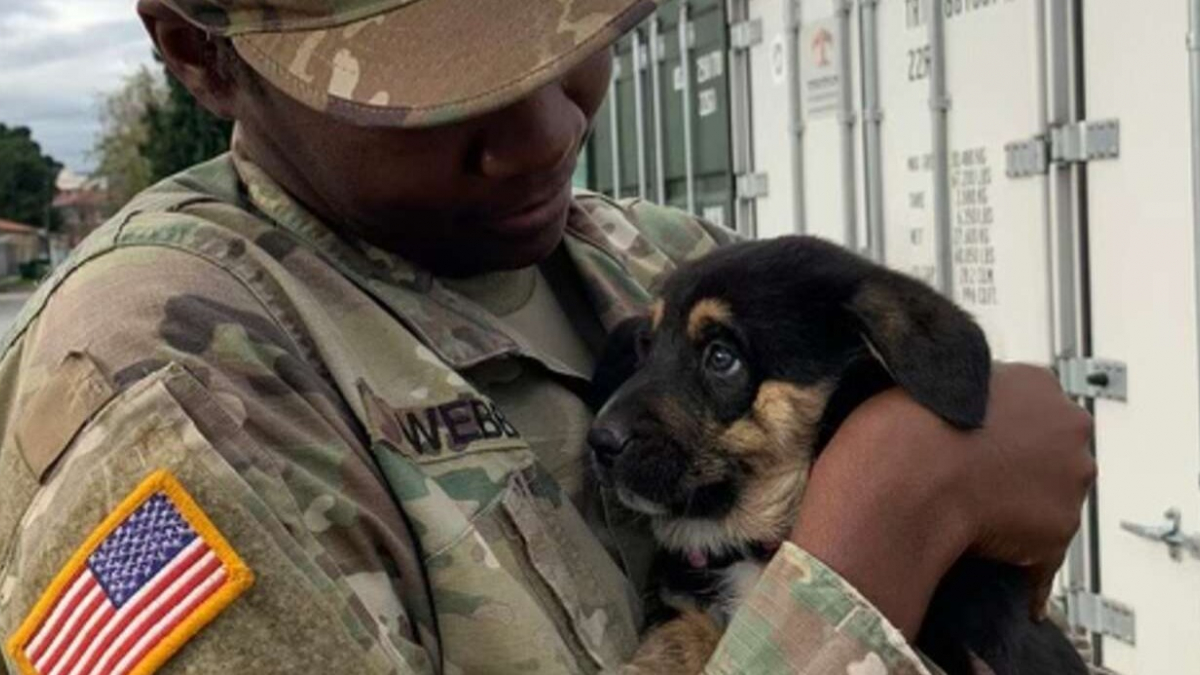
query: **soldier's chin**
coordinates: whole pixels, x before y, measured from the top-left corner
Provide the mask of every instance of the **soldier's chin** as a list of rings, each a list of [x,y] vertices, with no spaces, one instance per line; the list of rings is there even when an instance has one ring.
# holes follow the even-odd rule
[[[526,241],[516,242],[508,240],[498,244],[496,251],[498,255],[497,266],[506,269],[519,269],[540,263],[551,255],[561,242],[563,237],[566,221],[562,223],[549,223],[542,232]]]
[[[487,242],[479,247],[479,261],[487,261],[489,269],[499,270],[518,269],[537,264],[550,256],[563,240],[566,223],[566,211],[556,217],[539,223],[537,227],[525,231],[523,236],[496,236],[480,237]]]
[[[500,238],[489,237],[484,232],[472,238],[470,246],[456,252],[451,259],[443,258],[435,272],[441,276],[452,277],[466,277],[490,272],[522,269],[538,264],[550,256],[562,241],[565,225],[565,217],[561,223],[548,223],[545,229],[526,239]]]

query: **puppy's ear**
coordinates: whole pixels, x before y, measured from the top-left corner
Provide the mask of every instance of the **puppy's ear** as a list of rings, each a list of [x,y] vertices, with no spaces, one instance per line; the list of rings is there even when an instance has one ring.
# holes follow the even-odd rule
[[[637,316],[622,321],[611,332],[597,361],[591,384],[585,400],[594,412],[599,411],[623,383],[637,371],[641,356],[638,344],[651,329],[651,318],[644,316]]]
[[[882,362],[899,386],[903,387],[915,400],[956,426],[962,428],[977,428],[983,424],[988,400],[991,358],[987,341],[981,329],[964,311],[923,283],[904,275],[888,270],[873,270],[858,286],[849,304],[849,310],[857,320],[868,346]]]

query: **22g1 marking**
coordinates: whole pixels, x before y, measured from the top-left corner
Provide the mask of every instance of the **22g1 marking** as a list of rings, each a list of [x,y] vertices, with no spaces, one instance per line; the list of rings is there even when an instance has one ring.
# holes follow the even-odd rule
[[[928,79],[931,67],[931,47],[928,45],[908,50],[908,81],[915,82]]]

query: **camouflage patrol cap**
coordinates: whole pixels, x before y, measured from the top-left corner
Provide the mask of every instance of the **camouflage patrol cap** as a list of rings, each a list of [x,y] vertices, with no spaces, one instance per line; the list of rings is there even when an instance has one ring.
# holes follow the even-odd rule
[[[264,78],[295,99],[315,109],[357,124],[408,127],[421,127],[455,121],[497,109],[514,102],[559,77],[636,25],[656,7],[656,0],[164,0],[185,18],[213,35],[231,38],[239,54]]]

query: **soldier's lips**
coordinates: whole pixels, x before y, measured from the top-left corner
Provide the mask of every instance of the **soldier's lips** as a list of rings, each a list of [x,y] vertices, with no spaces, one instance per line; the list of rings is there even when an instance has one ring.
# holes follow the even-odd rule
[[[512,214],[486,220],[481,224],[485,229],[504,238],[523,239],[534,237],[543,233],[548,227],[555,225],[569,207],[571,198],[571,187],[569,181],[562,185],[550,196],[533,203]]]

